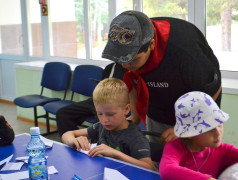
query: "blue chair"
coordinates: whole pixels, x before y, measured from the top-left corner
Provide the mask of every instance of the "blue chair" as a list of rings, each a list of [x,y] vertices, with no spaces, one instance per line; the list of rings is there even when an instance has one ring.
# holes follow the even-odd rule
[[[59,101],[62,99],[58,98],[52,98],[44,96],[43,95],[44,88],[46,88],[55,91],[64,91],[64,99],[65,99],[67,91],[71,73],[71,70],[69,65],[65,63],[59,62],[49,62],[47,63],[46,63],[43,69],[42,77],[41,82],[41,93],[39,94],[27,95],[15,98],[14,102],[17,106],[25,108],[34,108],[34,118],[35,126],[38,126],[38,119],[41,118],[46,118],[47,129],[47,133],[45,134],[49,134],[50,130],[49,125],[49,120],[47,117],[47,113],[44,115],[38,115],[37,112],[37,107],[45,105],[47,103],[55,101]]]
[[[46,112],[51,114],[56,115],[57,111],[62,108],[77,102],[73,101],[74,93],[75,93],[91,97],[94,89],[96,86],[98,84],[93,81],[95,80],[99,80],[99,82],[102,78],[102,75],[103,69],[100,67],[93,65],[80,65],[75,68],[71,84],[71,92],[72,92],[70,100],[57,101],[48,103],[44,105],[44,108]],[[94,122],[94,117],[88,117],[86,120],[87,122],[92,123]],[[50,119],[54,120],[56,119],[48,116],[46,116]]]

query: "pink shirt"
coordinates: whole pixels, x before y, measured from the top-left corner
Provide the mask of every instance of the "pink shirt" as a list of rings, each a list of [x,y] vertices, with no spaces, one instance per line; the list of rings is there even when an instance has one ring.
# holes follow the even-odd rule
[[[160,163],[159,170],[162,180],[192,180],[190,179],[197,180],[206,180],[210,177],[216,178],[226,167],[235,163],[238,162],[238,148],[232,145],[222,142],[218,148],[210,148],[210,154],[208,148],[201,152],[193,152],[194,157],[196,161],[198,168],[202,167],[197,173],[197,168],[190,150],[186,148],[186,146],[179,140],[181,139],[177,139],[166,143],[163,153],[163,155]]]

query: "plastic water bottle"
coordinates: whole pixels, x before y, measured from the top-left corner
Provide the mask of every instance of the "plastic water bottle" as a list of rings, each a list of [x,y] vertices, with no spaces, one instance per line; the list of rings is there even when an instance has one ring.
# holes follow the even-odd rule
[[[40,131],[39,127],[32,127],[31,129],[30,127],[31,139],[27,146],[27,150],[29,154],[28,166],[29,174],[29,178],[33,180],[48,180],[47,161],[44,155],[46,148],[44,144],[41,140],[39,134],[40,136]]]

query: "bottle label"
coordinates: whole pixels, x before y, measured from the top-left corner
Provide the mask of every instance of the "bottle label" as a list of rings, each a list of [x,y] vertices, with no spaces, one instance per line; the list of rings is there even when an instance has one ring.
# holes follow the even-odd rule
[[[47,171],[47,167],[44,165],[30,165],[29,168],[29,174],[30,178],[34,178],[38,177],[38,178],[40,177],[42,179],[47,179],[48,175]]]

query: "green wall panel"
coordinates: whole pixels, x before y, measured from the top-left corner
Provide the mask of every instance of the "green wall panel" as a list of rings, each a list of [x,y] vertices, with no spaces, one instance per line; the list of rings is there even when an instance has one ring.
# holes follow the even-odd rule
[[[234,145],[237,147],[238,147],[238,95],[224,94],[222,96],[222,102],[221,106],[222,110],[230,115],[230,117],[228,121],[224,123],[224,132],[223,141]]]

